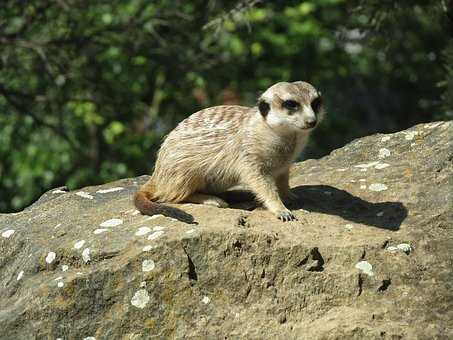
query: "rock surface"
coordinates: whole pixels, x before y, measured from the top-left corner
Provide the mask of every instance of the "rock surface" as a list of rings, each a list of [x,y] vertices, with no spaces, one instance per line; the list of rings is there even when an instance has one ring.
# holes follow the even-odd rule
[[[237,339],[453,339],[453,209],[452,202],[453,174],[453,122],[439,122],[419,125],[406,131],[387,135],[374,135],[357,140],[319,160],[308,160],[294,166],[291,183],[300,200],[293,207],[299,221],[282,223],[265,210],[220,209],[213,207],[188,204],[178,205],[180,209],[191,215],[197,224],[190,224],[162,216],[141,216],[132,206],[131,195],[146,176],[70,192],[60,189],[52,190],[22,213],[0,215],[0,339],[121,339],[176,338]]]

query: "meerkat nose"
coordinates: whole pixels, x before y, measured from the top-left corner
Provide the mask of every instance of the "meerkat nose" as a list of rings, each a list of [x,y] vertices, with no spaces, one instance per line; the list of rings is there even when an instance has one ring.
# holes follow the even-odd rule
[[[311,128],[315,127],[316,123],[317,123],[316,119],[312,119],[314,120],[307,120],[305,123],[305,124],[307,128]]]

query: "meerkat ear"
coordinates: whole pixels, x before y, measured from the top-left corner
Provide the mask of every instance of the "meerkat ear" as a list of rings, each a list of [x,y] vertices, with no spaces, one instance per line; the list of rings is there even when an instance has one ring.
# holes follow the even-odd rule
[[[258,107],[260,112],[263,117],[266,117],[269,111],[270,111],[270,107],[269,103],[268,103],[262,99],[260,99],[258,103]]]

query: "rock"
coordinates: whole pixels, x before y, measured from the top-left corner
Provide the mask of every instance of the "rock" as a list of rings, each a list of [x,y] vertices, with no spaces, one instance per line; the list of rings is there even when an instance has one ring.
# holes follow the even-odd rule
[[[161,216],[142,216],[133,208],[131,196],[147,176],[86,188],[73,192],[61,189],[51,190],[20,214],[0,214],[0,322],[2,339],[144,339],[152,338],[343,339],[453,339],[453,235],[452,196],[453,124],[447,121],[416,126],[400,133],[370,136],[355,141],[319,160],[308,160],[293,166],[291,184],[299,200],[291,206],[300,221],[283,223],[263,209],[245,210],[234,204],[228,209],[188,204],[174,205],[195,221]],[[372,276],[363,273],[364,263],[372,264]]]

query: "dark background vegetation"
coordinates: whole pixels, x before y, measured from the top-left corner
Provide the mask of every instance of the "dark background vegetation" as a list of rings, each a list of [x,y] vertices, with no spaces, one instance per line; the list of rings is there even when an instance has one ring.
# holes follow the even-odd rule
[[[71,189],[151,172],[156,152],[164,135],[186,116],[204,107],[227,103],[254,105],[258,94],[276,81],[308,80],[322,91],[328,110],[328,117],[316,132],[303,157],[320,157],[358,137],[378,132],[392,132],[423,122],[453,118],[453,56],[452,1],[323,0],[291,1],[105,0],[90,1],[80,0],[2,0],[0,9],[0,213],[20,210],[50,188],[66,185]]]

